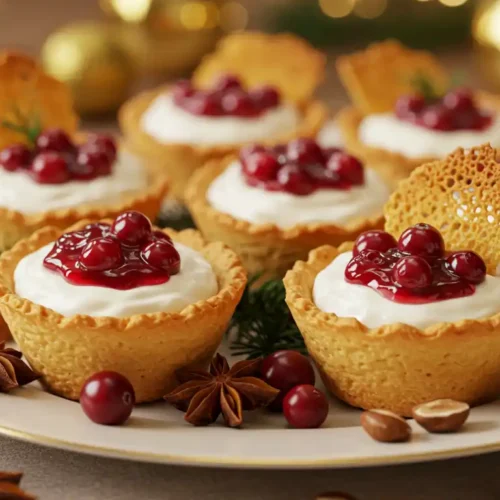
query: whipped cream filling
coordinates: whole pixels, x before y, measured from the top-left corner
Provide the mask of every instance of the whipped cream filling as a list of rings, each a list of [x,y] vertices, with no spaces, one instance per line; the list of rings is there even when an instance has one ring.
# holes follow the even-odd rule
[[[324,148],[329,147],[344,147],[344,142],[341,131],[335,120],[328,120],[323,127],[319,132],[316,138],[319,145]]]
[[[500,147],[500,120],[495,115],[490,126],[483,130],[475,130],[441,131],[427,129],[399,119],[392,113],[370,115],[364,118],[360,125],[358,133],[360,141],[366,145],[402,154],[409,158],[432,157],[442,158],[459,147],[470,148],[488,142],[495,147]]]
[[[405,304],[394,302],[385,298],[369,287],[361,285],[346,283],[344,276],[345,268],[352,256],[352,252],[347,252],[339,255],[323,270],[316,277],[313,288],[313,299],[317,307],[324,312],[333,313],[340,317],[354,318],[369,328],[374,328],[393,323],[404,323],[422,329],[440,322],[454,322],[466,319],[476,319],[490,316],[500,312],[500,277],[487,275],[484,282],[477,286],[475,293],[469,296],[423,304]]]
[[[34,181],[27,172],[19,171],[10,172],[0,169],[0,207],[18,211],[25,214],[29,214],[78,206],[84,204],[109,204],[117,201],[123,196],[146,188],[148,183],[147,173],[138,158],[126,152],[120,152],[110,175],[84,181],[73,180],[62,184],[41,184]]]
[[[198,116],[190,113],[175,104],[170,94],[160,94],[151,104],[142,117],[142,129],[160,142],[165,143],[199,144],[208,145],[245,143],[265,139],[294,130],[299,125],[300,119],[299,111],[293,106],[289,104],[284,104],[271,109],[256,117],[244,118],[233,116]]]
[[[170,277],[169,281],[160,285],[138,287],[130,290],[120,290],[96,286],[78,286],[68,283],[63,276],[44,267],[43,260],[54,244],[51,243],[24,257],[18,264],[14,273],[15,292],[20,296],[32,302],[49,308],[65,316],[70,316],[79,314],[97,317],[126,317],[138,314],[161,312],[179,312],[187,306],[201,300],[205,300],[218,293],[217,279],[211,266],[199,252],[179,243],[174,244],[181,257],[181,267],[179,273]]]
[[[289,228],[295,225],[319,222],[344,223],[357,217],[372,216],[382,212],[382,208],[389,195],[389,190],[376,172],[368,168],[365,171],[365,184],[347,190],[333,189],[320,189],[307,196],[299,196],[284,192],[271,192],[261,188],[249,186],[244,179],[239,161],[235,161],[218,177],[212,182],[207,191],[207,201],[218,211],[229,214],[235,218],[257,224],[272,223],[283,229]]]

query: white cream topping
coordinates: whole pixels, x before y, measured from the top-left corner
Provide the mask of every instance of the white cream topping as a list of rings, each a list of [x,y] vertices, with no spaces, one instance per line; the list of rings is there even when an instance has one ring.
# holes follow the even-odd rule
[[[161,312],[179,312],[185,307],[198,301],[207,299],[215,295],[218,291],[217,279],[210,265],[200,253],[180,243],[174,243],[181,257],[181,268],[179,273],[170,277],[166,283],[150,286],[143,286],[128,290],[120,290],[104,287],[74,285],[66,281],[62,275],[43,266],[43,260],[52,247],[52,243],[24,257],[18,264],[14,273],[15,291],[18,295],[38,304],[49,308],[65,316],[80,314],[93,316],[126,317],[138,314]]]
[[[284,192],[272,192],[256,187],[249,186],[244,179],[239,162],[234,162],[218,177],[210,185],[207,192],[207,200],[215,209],[239,219],[254,223],[273,223],[282,228],[288,228],[298,224],[322,222],[344,223],[356,217],[372,216],[382,212],[382,208],[389,195],[389,189],[375,172],[369,168],[365,170],[365,185],[347,190],[327,189],[320,189],[307,196],[299,196]]]
[[[500,146],[500,120],[495,116],[490,127],[480,131],[468,130],[451,131],[447,132],[427,129],[399,119],[392,113],[375,114],[365,117],[361,123],[358,132],[360,141],[366,145],[402,154],[409,158],[430,157],[442,158],[459,147],[468,148],[489,142],[494,147]]]
[[[336,120],[329,120],[323,127],[318,134],[316,139],[319,144],[324,148],[329,147],[344,147],[344,141],[340,129],[335,121]]]
[[[148,183],[146,171],[137,158],[128,153],[121,152],[115,163],[111,174],[86,181],[71,181],[61,184],[41,184],[34,181],[26,172],[20,171],[10,172],[0,169],[0,207],[11,209],[27,214],[72,207],[84,204],[108,204],[117,201],[124,195],[146,188]]]
[[[290,104],[281,105],[268,111],[257,117],[243,118],[232,116],[197,116],[186,111],[174,104],[170,94],[160,94],[151,104],[142,117],[142,127],[144,131],[162,143],[200,144],[209,145],[244,143],[261,140],[294,130],[299,125],[300,117],[298,110]]]
[[[373,328],[392,323],[404,323],[422,329],[440,322],[454,322],[465,319],[473,319],[487,317],[500,312],[500,277],[487,276],[484,282],[477,286],[475,293],[470,296],[422,304],[407,304],[397,303],[385,298],[368,286],[346,283],[344,276],[345,268],[352,256],[352,252],[347,252],[339,255],[324,269],[316,277],[313,288],[313,298],[316,305],[322,311],[335,314],[340,317],[347,317],[354,318],[369,328]]]

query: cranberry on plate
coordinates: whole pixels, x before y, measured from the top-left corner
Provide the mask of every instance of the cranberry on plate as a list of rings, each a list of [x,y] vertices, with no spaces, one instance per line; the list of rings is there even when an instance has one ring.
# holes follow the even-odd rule
[[[327,418],[329,410],[329,405],[326,396],[312,385],[304,384],[295,387],[288,392],[283,401],[283,412],[287,421],[292,427],[304,429],[309,428],[317,428],[321,426]]]

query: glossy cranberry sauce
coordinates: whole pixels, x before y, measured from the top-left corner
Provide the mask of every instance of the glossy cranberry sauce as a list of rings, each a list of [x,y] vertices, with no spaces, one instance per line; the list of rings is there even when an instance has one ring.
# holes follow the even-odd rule
[[[190,81],[183,80],[176,83],[172,91],[174,103],[178,106],[192,114],[202,116],[233,116],[243,118],[257,117],[267,111],[278,106],[281,100],[279,91],[275,87],[264,85],[247,90],[237,76],[225,75],[220,77],[210,89],[196,89]]]
[[[319,189],[339,189],[344,190],[364,184],[364,169],[362,163],[356,158],[337,148],[322,148],[312,139],[301,138],[292,141],[286,145],[280,145],[272,147],[266,147],[258,145],[243,148],[240,153],[240,162],[242,166],[242,171],[247,184],[270,191],[281,191],[297,195],[308,195]]]
[[[129,211],[118,216],[112,225],[101,223],[90,224],[78,231],[66,233],[59,238],[44,260],[44,267],[59,273],[70,283],[76,285],[105,287],[123,290],[165,283],[169,280],[170,276],[178,273],[180,269],[180,257],[169,236],[160,231],[153,231],[149,219],[139,212]]]
[[[355,242],[352,258],[347,265],[345,271],[345,279],[349,283],[367,286],[375,290],[387,299],[401,303],[418,304],[468,296],[475,292],[475,286],[485,280],[486,267],[482,258],[472,251],[459,251],[446,254],[443,239],[438,230],[429,225],[421,223],[405,230],[397,242],[388,232],[374,230],[362,233]]]
[[[426,100],[422,95],[408,95],[400,97],[396,103],[395,114],[400,119],[428,129],[443,131],[472,130],[480,131],[489,127],[492,122],[492,114],[485,112],[478,107],[470,90],[466,89],[455,89],[446,94],[440,99]]]
[[[22,171],[31,176],[34,181],[41,184],[61,184],[72,180],[85,181],[111,174],[113,165],[116,159],[117,151],[115,140],[111,136],[103,134],[93,134],[89,135],[86,142],[78,145],[72,142],[68,135],[62,129],[47,129],[39,135],[33,148],[20,144],[10,146],[0,151],[0,166],[7,171]]]

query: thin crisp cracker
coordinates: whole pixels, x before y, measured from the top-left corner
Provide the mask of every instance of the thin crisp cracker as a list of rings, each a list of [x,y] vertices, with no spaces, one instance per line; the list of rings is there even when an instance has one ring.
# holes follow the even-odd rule
[[[391,111],[397,99],[402,95],[415,92],[413,81],[417,78],[424,79],[439,93],[445,92],[449,86],[450,80],[448,73],[438,60],[429,52],[409,49],[396,40],[388,40],[383,42],[372,44],[362,51],[339,57],[336,63],[338,73],[354,105],[365,114],[380,113]]]
[[[485,260],[489,274],[497,274],[500,267],[500,166],[496,149],[487,144],[469,150],[459,149],[444,159],[419,166],[407,179],[400,182],[397,189],[391,196],[384,209],[387,230],[397,238],[407,228],[417,223],[426,222],[440,230],[445,241],[447,250],[474,250]]]
[[[267,34],[256,32],[241,32],[226,36],[218,45],[215,51],[204,58],[194,74],[193,79],[196,84],[202,87],[210,86],[216,78],[225,73],[236,74],[250,87],[262,84],[270,84],[279,88],[286,100],[301,103],[309,100],[324,77],[326,59],[322,53],[316,50],[305,41],[291,34]]]
[[[12,129],[17,127],[28,128],[42,128],[56,127],[61,128],[71,134],[77,130],[78,118],[73,107],[73,101],[70,90],[65,84],[44,73],[40,65],[32,58],[24,54],[12,52],[1,52],[0,57],[0,149],[14,143],[28,142],[26,135]]]

